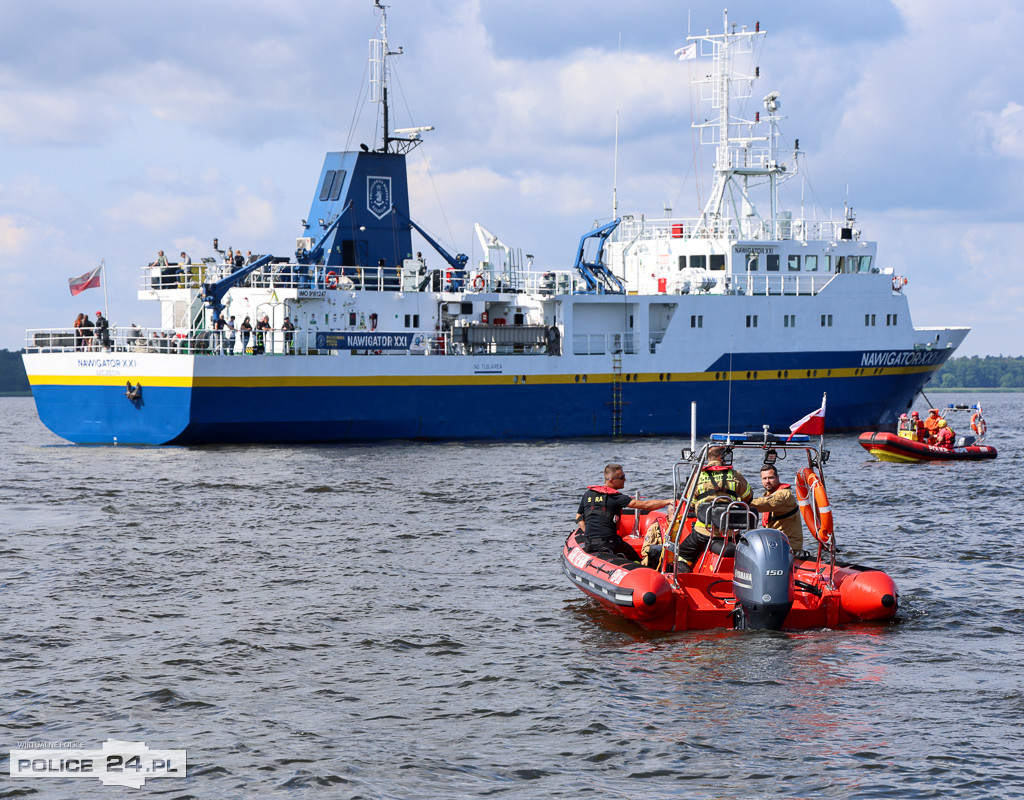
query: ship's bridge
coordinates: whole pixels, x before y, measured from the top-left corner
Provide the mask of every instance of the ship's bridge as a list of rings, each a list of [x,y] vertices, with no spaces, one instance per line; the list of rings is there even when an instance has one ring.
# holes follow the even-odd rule
[[[624,217],[614,238],[606,246],[609,269],[624,280],[630,290],[643,294],[661,293],[676,294],[814,294],[836,275],[853,273],[874,274],[882,271],[876,263],[877,244],[863,239],[850,220],[817,220],[795,219],[785,211],[774,221],[728,219],[710,227],[699,218],[649,220],[642,217]]]

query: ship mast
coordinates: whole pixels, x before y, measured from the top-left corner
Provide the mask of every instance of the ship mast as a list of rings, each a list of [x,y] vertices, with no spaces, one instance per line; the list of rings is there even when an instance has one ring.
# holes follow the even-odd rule
[[[691,41],[702,41],[702,52],[710,52],[713,57],[712,74],[696,82],[702,85],[701,100],[710,102],[712,108],[718,111],[717,118],[692,123],[699,130],[701,144],[715,144],[714,183],[710,197],[699,218],[697,230],[714,235],[729,234],[732,238],[751,235],[743,218],[760,218],[750,197],[748,182],[750,178],[768,178],[770,202],[770,229],[762,233],[775,237],[778,177],[787,170],[777,159],[777,126],[778,92],[773,92],[764,98],[764,106],[769,116],[769,135],[755,135],[755,126],[762,124],[759,111],[753,120],[731,114],[730,105],[734,100],[744,100],[752,95],[754,81],[759,77],[759,68],[755,67],[753,73],[741,73],[735,64],[736,56],[753,53],[757,37],[766,35],[757,24],[752,32],[745,27],[730,30],[727,12],[723,12],[724,32],[719,34],[686,37]]]
[[[382,14],[378,37],[369,41],[369,102],[380,103],[382,122],[382,146],[375,152],[398,154],[406,154],[421,143],[419,136],[422,132],[433,130],[433,126],[426,126],[396,129],[396,133],[405,134],[407,138],[391,136],[390,129],[388,90],[389,76],[389,58],[403,54],[403,49],[400,45],[395,51],[389,50],[387,35],[387,27],[386,6],[379,0],[374,0],[375,7]]]

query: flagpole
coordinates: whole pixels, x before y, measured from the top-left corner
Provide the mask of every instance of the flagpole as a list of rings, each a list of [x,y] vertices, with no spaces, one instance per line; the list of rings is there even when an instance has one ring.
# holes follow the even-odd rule
[[[101,281],[101,285],[103,289],[104,297],[104,315],[107,319],[109,324],[109,317],[107,293],[107,284],[105,276],[105,259],[101,259],[100,271]]]

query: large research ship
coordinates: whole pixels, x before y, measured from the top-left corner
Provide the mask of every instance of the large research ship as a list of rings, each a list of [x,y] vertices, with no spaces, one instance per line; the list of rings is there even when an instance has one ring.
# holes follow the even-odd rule
[[[197,263],[144,266],[140,297],[160,303],[159,327],[114,327],[108,342],[86,340],[69,330],[29,330],[24,360],[41,421],[54,433],[75,443],[172,444],[341,441],[390,439],[525,438],[690,434],[692,402],[698,406],[700,431],[783,428],[818,406],[827,392],[829,430],[866,430],[897,417],[967,335],[968,328],[914,328],[901,277],[878,265],[876,244],[862,238],[850,211],[838,220],[805,219],[779,207],[778,184],[797,173],[799,149],[781,150],[778,92],[768,93],[750,119],[741,104],[753,96],[758,70],[744,69],[764,31],[744,28],[689,37],[689,45],[712,69],[699,88],[712,117],[693,123],[715,154],[713,191],[699,218],[616,217],[581,236],[574,265],[540,270],[478,224],[484,256],[478,265],[448,252],[414,221],[409,203],[405,158],[425,129],[389,130],[387,24],[380,4],[381,26],[370,47],[370,96],[381,104],[383,138],[378,147],[327,153],[294,254],[229,261],[220,252]],[[429,270],[413,251],[413,229],[438,252],[443,268]],[[233,316],[237,328],[247,316],[264,330],[230,332],[219,325]]]

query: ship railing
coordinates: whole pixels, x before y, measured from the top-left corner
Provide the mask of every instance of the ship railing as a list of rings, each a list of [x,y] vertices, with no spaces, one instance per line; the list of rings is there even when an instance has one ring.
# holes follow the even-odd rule
[[[726,239],[734,241],[760,241],[783,240],[836,242],[843,238],[845,229],[849,230],[850,223],[844,220],[820,220],[788,217],[783,214],[774,221],[758,218],[743,219],[723,218],[710,220],[698,218],[677,218],[650,220],[645,218],[626,217],[620,225],[617,238],[623,241],[643,241],[671,239]],[[855,232],[851,231],[847,236],[853,236]]]
[[[574,272],[569,270],[498,270],[487,267],[471,269],[432,268],[408,258],[401,266],[381,266],[369,267],[308,265],[293,263],[283,260],[270,263],[252,272],[239,282],[237,286],[261,289],[401,291],[406,292],[424,291],[482,293],[506,293],[527,292],[545,295],[568,294],[576,290],[578,282]],[[215,283],[229,276],[236,268],[204,258],[200,263],[185,265],[173,264],[143,267],[141,288],[145,290],[187,289],[197,293],[204,283]]]
[[[793,274],[759,275],[749,273],[745,274],[726,276],[726,293],[756,296],[785,295],[816,295],[837,277],[831,273],[811,274]]]
[[[632,333],[621,332],[616,333],[574,334],[572,338],[572,354],[577,355],[600,355],[621,353],[632,354],[637,352],[637,337]]]
[[[556,355],[562,352],[558,327],[538,325],[458,327],[451,331],[425,332],[412,336],[408,347],[376,350],[339,349],[319,346],[317,329],[311,328],[286,331],[278,328],[260,331],[197,330],[185,331],[177,329],[126,327],[113,325],[109,327],[107,339],[101,340],[91,328],[77,334],[74,328],[32,329],[26,332],[25,351],[31,353],[133,354],[204,355],[331,355],[342,353],[357,355]],[[612,352],[609,347],[622,347],[618,342],[600,343],[595,340],[592,344],[594,352]]]

